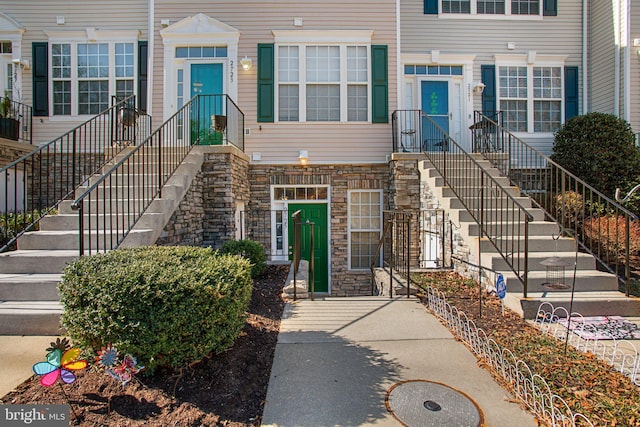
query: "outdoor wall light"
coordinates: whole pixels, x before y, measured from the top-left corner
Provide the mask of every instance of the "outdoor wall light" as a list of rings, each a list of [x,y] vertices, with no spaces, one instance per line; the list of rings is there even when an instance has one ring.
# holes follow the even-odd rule
[[[486,85],[483,83],[479,81],[475,83],[474,82],[473,91],[476,94],[482,94],[484,90]]]
[[[299,153],[298,159],[301,165],[306,165],[308,161],[308,151],[306,150],[300,150]]]
[[[251,69],[252,67],[252,59],[246,56],[240,60],[240,63],[243,69],[243,70],[247,71]]]
[[[14,58],[12,61],[14,65],[19,66],[17,65],[21,66],[22,69],[30,69],[30,63],[28,60],[19,58]]]

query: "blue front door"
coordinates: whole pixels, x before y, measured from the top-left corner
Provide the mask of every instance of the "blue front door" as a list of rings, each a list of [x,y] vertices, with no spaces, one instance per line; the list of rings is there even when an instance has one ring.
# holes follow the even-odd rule
[[[448,135],[449,131],[449,119],[450,115],[449,106],[449,85],[447,81],[421,81],[421,110],[439,126],[434,126],[431,121],[423,118],[422,128],[423,142],[422,149],[425,151],[441,151],[446,148],[446,141],[444,137],[443,132]]]
[[[219,63],[211,64],[191,64],[190,71],[191,76],[190,81],[190,93],[191,97],[201,95],[195,105],[192,115],[195,127],[192,127],[193,132],[192,137],[194,141],[200,144],[218,144],[222,142],[224,129],[221,126],[221,121],[224,121],[226,128],[226,116],[224,115],[223,76],[223,65]]]

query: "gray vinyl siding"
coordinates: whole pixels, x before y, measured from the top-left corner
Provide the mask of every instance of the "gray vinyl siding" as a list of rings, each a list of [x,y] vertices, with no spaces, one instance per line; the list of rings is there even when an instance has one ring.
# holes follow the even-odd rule
[[[21,58],[32,59],[32,42],[47,42],[45,31],[71,31],[84,30],[88,27],[94,27],[103,30],[140,30],[139,40],[147,40],[148,12],[147,0],[112,0],[96,2],[88,2],[84,0],[3,0],[0,11],[12,18],[27,30],[23,33]],[[35,117],[34,122],[34,143],[49,142],[85,120],[69,117],[50,119],[46,117]],[[24,70],[22,84],[22,102],[32,106],[32,70]],[[64,25],[56,25],[56,16],[64,16],[65,21]]]
[[[611,2],[595,1],[591,0],[590,4],[589,25],[589,58],[590,70],[589,75],[590,111],[613,113],[614,109],[614,95],[615,45],[614,36],[615,30],[614,26],[612,6]]]
[[[486,15],[479,17],[458,17],[424,14],[424,2],[420,0],[403,0],[401,4],[401,46],[402,54],[424,54],[436,49],[442,54],[458,54],[475,55],[473,67],[473,81],[481,81],[481,64],[495,64],[495,54],[526,54],[530,51],[535,51],[537,55],[567,55],[565,66],[578,66],[580,70],[580,82],[579,93],[582,101],[582,0],[559,0],[557,16],[547,16],[530,19],[518,17],[494,16]],[[553,142],[551,138],[542,138],[534,134],[527,134],[526,141],[545,153],[549,153]],[[473,100],[474,110],[482,110],[481,97],[475,96]],[[507,49],[507,42],[515,42],[515,49]]]
[[[163,44],[159,32],[161,21],[166,18],[173,24],[187,17],[202,13],[233,27],[240,32],[238,51],[239,58],[246,56],[253,59],[253,68],[247,72],[238,69],[238,105],[245,115],[245,127],[250,129],[251,134],[245,137],[245,151],[250,155],[254,152],[261,152],[261,164],[297,163],[299,149],[309,150],[309,163],[359,163],[384,162],[392,150],[391,133],[391,117],[388,124],[356,123],[257,123],[257,44],[262,43],[274,43],[273,30],[294,30],[293,18],[303,18],[303,30],[373,30],[372,44],[388,45],[389,97],[390,104],[395,105],[396,95],[396,37],[395,0],[374,0],[303,2],[296,0],[273,1],[269,0],[242,0],[213,2],[200,0],[185,2],[155,0],[155,20],[156,32],[153,63],[154,74],[152,111],[154,117],[163,117]],[[394,110],[390,105],[389,114]]]

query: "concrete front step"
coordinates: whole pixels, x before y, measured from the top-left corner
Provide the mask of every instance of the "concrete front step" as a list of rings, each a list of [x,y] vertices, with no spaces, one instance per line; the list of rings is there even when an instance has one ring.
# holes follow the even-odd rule
[[[54,230],[52,231],[39,231],[26,233],[19,238],[17,244],[19,250],[79,250],[79,235],[77,231],[66,231]],[[112,249],[117,243],[118,236],[114,235],[108,230],[92,230],[91,235],[88,231],[84,233],[84,242],[85,248],[100,249]],[[133,237],[139,234],[141,239],[145,239],[145,235],[152,235],[155,231],[151,229],[136,229],[129,232],[128,236]],[[115,230],[124,231],[122,226],[113,225]]]
[[[609,291],[607,292],[583,292],[574,294],[573,299],[572,311],[580,314],[584,316],[603,316],[607,315],[630,316],[637,316],[640,311],[640,299],[636,297],[626,297],[623,293],[616,291]],[[509,292],[504,301],[506,306],[527,319],[534,319],[541,302],[549,302],[555,307],[563,307],[569,312],[571,304],[571,292],[529,293],[526,299],[522,298],[521,294]]]
[[[84,203],[84,212],[101,213],[118,212],[120,213],[128,211],[129,207],[140,209],[140,206],[143,206],[139,201],[122,199],[118,200],[107,200],[99,199]],[[163,198],[158,198],[154,199],[154,203],[149,206],[148,212],[161,213],[165,211],[165,208],[171,204],[171,200],[167,200],[167,198],[171,198],[172,192],[168,190],[166,196],[163,191]],[[66,200],[60,203],[58,210],[60,214],[77,214],[77,211],[71,208],[73,201]]]
[[[146,197],[153,195],[157,192],[158,188],[157,182],[148,182],[141,185],[135,186],[129,186],[125,184],[109,186],[100,186],[93,190],[92,197],[95,198],[101,198],[106,197],[111,199],[130,198],[136,199],[139,195],[143,195]],[[87,191],[88,187],[79,187],[75,192],[74,197],[79,197]]]
[[[562,237],[556,240],[549,236],[529,236],[528,243],[528,247],[529,253],[538,252],[549,252],[551,251],[575,253],[576,243],[574,239]],[[496,237],[494,240],[497,244],[504,252],[508,253],[516,251],[524,251],[524,238],[511,240],[501,237]],[[483,253],[496,253],[496,249],[491,241],[484,236],[480,241],[480,247]],[[473,254],[477,253],[478,249],[478,238],[474,238],[474,241],[469,243]]]
[[[10,274],[35,273],[35,274],[46,273],[60,274],[67,264],[73,261],[79,257],[79,250],[18,250],[0,254],[0,273]]]
[[[60,317],[63,311],[62,306],[58,301],[4,301],[0,303],[0,335],[62,335],[64,332],[60,325]]]
[[[492,236],[497,236],[504,235],[508,233],[517,233],[517,235],[524,237],[525,226],[523,221],[518,221],[503,219],[503,223],[498,223],[494,222],[485,224],[485,232]],[[558,224],[546,221],[533,221],[528,224],[529,236],[541,236],[551,237],[558,234]],[[480,236],[480,225],[474,222],[472,223],[468,222],[461,224],[461,229],[465,230],[467,235],[472,236]],[[487,215],[489,220],[494,219],[494,217]]]
[[[575,252],[531,252],[529,255],[529,270],[544,270],[547,268],[540,263],[545,260],[552,257],[557,257],[568,263],[567,271],[573,269],[574,262],[576,261]],[[483,254],[482,259],[482,265],[497,271],[508,271],[510,269],[503,257],[497,254]],[[593,270],[597,267],[595,259],[592,255],[584,253],[578,253],[577,262],[577,266],[578,270]]]
[[[575,293],[617,291],[618,289],[618,282],[617,277],[609,273],[596,270],[576,270]],[[548,295],[559,292],[566,292],[567,290],[561,290],[543,286],[548,280],[546,271],[538,271],[528,271],[528,294],[540,293],[544,293]],[[504,271],[503,273],[507,286],[508,292],[522,293],[524,289],[521,282],[512,271]],[[568,268],[565,272],[565,285],[571,287],[573,283],[573,269]]]
[[[523,216],[520,211],[510,210],[505,211],[497,209],[492,209],[487,211],[490,218],[497,218],[501,216],[506,221],[519,220]],[[467,222],[476,222],[470,212],[463,208],[461,209],[450,209],[449,212],[451,219],[457,224],[461,224]],[[534,221],[544,221],[545,215],[541,209],[537,208],[530,208],[525,211],[533,216]]]
[[[482,191],[486,191],[485,197],[491,198],[495,200],[494,194],[499,190],[495,189],[493,193],[490,192],[493,191],[485,186],[481,188],[477,185],[462,185],[462,183],[457,183],[458,184],[456,191],[464,195],[474,195],[475,197],[479,197]],[[521,197],[520,191],[518,187],[508,185],[503,187],[505,193],[511,196],[516,198]],[[441,193],[442,197],[451,198],[457,197],[457,196],[451,187],[441,187]]]
[[[463,176],[456,179],[456,183],[462,185],[466,187],[477,187],[479,179],[477,176]],[[508,178],[500,176],[493,176],[492,174],[493,178],[492,182],[496,182],[504,187],[508,187],[512,185]],[[431,183],[438,187],[448,187],[444,179],[439,175],[430,178],[432,179]]]
[[[465,209],[465,205],[457,198],[441,198],[442,207],[445,209]],[[526,210],[532,208],[531,200],[527,197],[512,197],[520,206]],[[471,198],[466,201],[468,208],[474,210],[479,209],[481,205],[479,198]],[[517,205],[512,204],[513,207],[509,206],[487,206],[486,209],[497,209],[516,210]]]
[[[78,229],[79,219],[77,212],[74,214],[66,214],[50,215],[43,218],[40,222],[40,231],[60,231]],[[93,230],[101,230],[106,227],[107,229],[115,227],[115,223],[116,219],[102,213],[98,215],[84,215],[85,227],[89,227]],[[154,226],[157,221],[166,215],[162,213],[146,213],[138,221],[137,226],[141,228],[150,228]]]
[[[0,274],[0,301],[27,301],[31,300],[38,301],[59,301],[58,283],[61,281],[62,274]]]

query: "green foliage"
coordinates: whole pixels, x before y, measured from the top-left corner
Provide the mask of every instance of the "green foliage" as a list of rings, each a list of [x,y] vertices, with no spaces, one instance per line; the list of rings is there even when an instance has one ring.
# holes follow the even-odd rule
[[[110,343],[124,353],[134,354],[150,374],[159,367],[179,368],[199,360],[211,352],[220,353],[232,345],[243,327],[252,290],[249,262],[234,256],[223,255],[209,248],[181,247],[141,247],[133,249],[120,249],[103,254],[83,257],[65,268],[60,286],[61,301],[64,308],[62,323],[75,343],[86,350],[97,351],[106,343]]]
[[[264,248],[260,243],[250,240],[233,240],[227,241],[222,245],[221,251],[222,253],[236,255],[248,259],[251,264],[251,276],[254,278],[263,273],[266,268],[266,257]]]
[[[584,215],[585,204],[582,195],[576,192],[568,191],[563,194],[559,194],[554,197],[554,206],[556,218],[563,222],[563,226],[572,228],[577,222],[581,220]]]
[[[0,101],[0,118],[10,118],[15,119],[16,113],[13,107],[12,99],[10,98],[7,90],[5,90],[4,95]]]
[[[40,218],[42,212],[35,210],[32,212],[23,212],[15,213],[11,212],[3,214],[0,214],[0,246],[4,246],[6,244],[12,239],[32,225],[29,231],[39,231],[39,223],[32,224],[36,219]],[[11,246],[10,250],[15,250],[15,245]],[[55,215],[55,209],[50,213]]]
[[[613,115],[595,112],[571,118],[565,124],[555,135],[552,159],[584,181],[612,199],[617,187],[628,188],[628,184],[636,181],[640,170],[640,149],[636,146],[634,134],[628,122]]]

